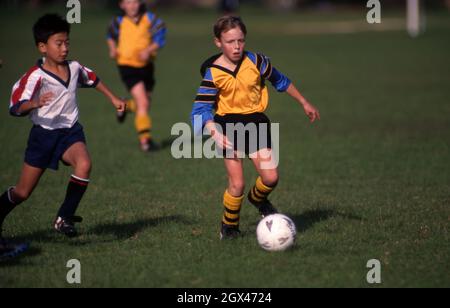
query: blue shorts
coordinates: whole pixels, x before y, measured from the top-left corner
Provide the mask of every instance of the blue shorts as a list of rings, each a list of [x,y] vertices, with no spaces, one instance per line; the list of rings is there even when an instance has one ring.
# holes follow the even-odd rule
[[[49,169],[57,170],[59,165],[59,161],[62,160],[62,157],[69,147],[78,142],[86,143],[86,141],[82,126],[77,122],[72,128],[51,130],[44,129],[41,126],[35,125],[31,129],[25,154],[24,162],[34,167],[44,169],[51,168]]]

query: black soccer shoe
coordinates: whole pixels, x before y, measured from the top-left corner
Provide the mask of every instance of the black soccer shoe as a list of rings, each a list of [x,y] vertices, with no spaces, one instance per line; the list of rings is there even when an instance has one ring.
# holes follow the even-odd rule
[[[230,225],[229,225],[222,223],[220,234],[220,240],[229,239],[235,239],[241,236],[241,233],[238,226]]]
[[[125,120],[127,115],[127,111],[125,110],[123,111],[117,111],[116,114],[116,118],[119,124],[120,122],[120,124],[124,123]]]
[[[145,152],[155,152],[160,150],[161,148],[161,146],[157,143],[152,140],[153,139],[148,139],[145,143],[141,144],[140,145],[142,151]]]
[[[252,200],[251,195],[251,194],[249,191],[248,198],[249,202],[255,206],[258,210],[260,214],[262,217],[263,218],[266,216],[277,213],[279,212],[277,210],[268,199],[266,199],[260,202],[256,202]]]
[[[79,223],[83,221],[82,217],[77,216],[73,216],[67,218],[57,217],[54,223],[54,229],[58,232],[65,235],[70,238],[73,237],[77,236],[77,231],[75,227],[75,223]]]

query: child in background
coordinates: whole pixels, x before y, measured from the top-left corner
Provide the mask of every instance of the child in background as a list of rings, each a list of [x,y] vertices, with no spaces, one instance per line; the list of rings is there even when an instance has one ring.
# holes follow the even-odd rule
[[[155,84],[154,73],[154,63],[157,53],[165,44],[166,29],[163,21],[154,14],[146,10],[145,5],[139,0],[121,0],[119,5],[125,14],[114,18],[109,28],[107,42],[109,49],[110,57],[116,60],[121,78],[133,98],[127,102],[127,111],[135,112],[135,127],[138,134],[140,149],[145,152],[156,150],[160,147],[153,140],[151,132],[152,128],[152,121],[149,115],[149,111],[151,103],[151,96]],[[118,112],[117,117],[120,124],[124,121],[126,116],[126,112]]]

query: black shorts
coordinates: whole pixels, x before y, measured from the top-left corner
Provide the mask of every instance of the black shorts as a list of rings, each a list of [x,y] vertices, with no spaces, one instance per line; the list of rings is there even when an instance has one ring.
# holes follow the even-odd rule
[[[272,149],[271,132],[271,124],[269,118],[263,113],[254,113],[252,114],[227,114],[223,116],[215,115],[214,120],[221,128],[223,133],[233,145],[233,150],[248,155],[253,154],[263,149]],[[233,151],[222,150],[225,157],[233,157]]]
[[[86,143],[86,141],[82,126],[77,122],[72,128],[51,130],[45,129],[40,126],[36,125],[33,126],[30,132],[24,160],[28,165],[38,168],[45,169],[49,168],[54,170],[58,170],[59,161],[62,160],[62,157],[69,147],[78,142]]]
[[[119,72],[122,80],[125,84],[129,92],[137,83],[144,82],[145,87],[148,92],[152,92],[155,84],[154,75],[154,66],[153,61],[146,66],[142,68],[138,68],[129,66],[118,66]]]

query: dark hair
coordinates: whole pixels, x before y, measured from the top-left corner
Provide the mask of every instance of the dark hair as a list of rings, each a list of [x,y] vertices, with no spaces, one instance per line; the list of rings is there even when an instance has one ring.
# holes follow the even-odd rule
[[[223,16],[217,20],[214,26],[214,34],[216,38],[220,39],[223,32],[227,32],[229,30],[239,27],[244,34],[245,35],[247,35],[247,30],[245,25],[240,17],[236,16]]]
[[[60,33],[65,33],[70,34],[70,24],[64,19],[60,15],[54,14],[46,14],[38,19],[38,21],[34,24],[33,29],[33,33],[36,45],[40,43],[47,43],[49,37],[55,34]]]

